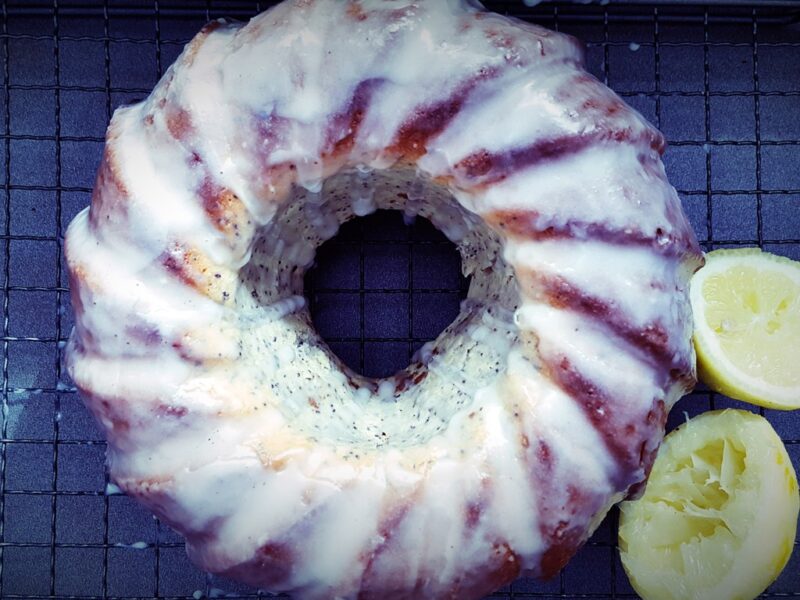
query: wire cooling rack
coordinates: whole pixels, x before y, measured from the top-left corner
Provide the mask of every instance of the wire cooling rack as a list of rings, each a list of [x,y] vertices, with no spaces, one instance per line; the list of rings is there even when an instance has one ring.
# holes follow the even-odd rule
[[[2,305],[2,423],[0,441],[0,598],[258,597],[257,591],[198,572],[186,559],[180,538],[109,485],[103,467],[104,441],[60,368],[61,349],[72,325],[60,242],[69,220],[88,202],[107,124],[113,108],[145,97],[188,39],[209,19],[223,16],[245,19],[270,3],[147,0],[101,1],[55,0],[51,2],[3,2],[0,40],[3,92],[0,98],[0,180],[4,193],[0,221],[0,301]],[[729,5],[685,6],[680,3],[590,5],[546,4],[527,9],[520,0],[485,2],[489,7],[575,34],[587,43],[589,67],[666,134],[671,144],[664,161],[703,247],[756,245],[800,260],[800,34],[797,3],[783,1],[781,7]],[[317,255],[322,267],[309,274],[305,283],[317,325],[340,356],[361,372],[380,376],[405,365],[416,347],[437,334],[453,317],[465,289],[454,250],[439,233],[421,221],[407,228],[396,215],[380,213],[349,225]],[[494,595],[498,598],[633,597],[615,550],[616,516],[613,512],[588,544],[555,580],[545,583],[520,580]],[[678,404],[670,419],[671,427],[687,414],[739,404],[701,388]],[[800,416],[765,411],[787,444],[795,466],[800,465]],[[800,596],[800,552],[796,554],[766,596]]]

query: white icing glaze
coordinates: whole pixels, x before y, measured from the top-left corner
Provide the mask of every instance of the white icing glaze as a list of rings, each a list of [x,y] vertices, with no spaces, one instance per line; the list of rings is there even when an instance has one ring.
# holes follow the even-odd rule
[[[472,209],[480,214],[501,208],[505,210],[522,209],[535,212],[534,225],[542,231],[550,226],[562,227],[571,222],[585,224],[602,223],[615,230],[636,229],[649,236],[655,236],[657,227],[670,231],[679,224],[671,223],[666,214],[667,203],[664,198],[673,196],[674,191],[643,169],[638,159],[639,149],[634,146],[599,145],[552,163],[547,163],[523,170],[491,187],[478,197],[472,196]]]
[[[188,553],[202,568],[304,598],[406,597],[478,597],[521,573],[549,574],[586,539],[610,505],[643,478],[649,455],[661,438],[666,411],[693,378],[685,287],[700,253],[658,159],[659,137],[638,115],[581,70],[581,48],[569,37],[487,13],[461,0],[291,0],[242,25],[215,22],[191,43],[145,102],[115,112],[91,210],[78,216],[68,230],[66,249],[77,321],[65,364],[109,437],[109,470],[118,483],[186,536]],[[302,293],[302,276],[319,244],[335,235],[341,222],[382,207],[427,218],[458,245],[471,286],[458,319],[403,372],[377,382],[344,369],[313,330]],[[548,286],[555,279],[569,283],[570,298]],[[606,304],[605,314],[592,313],[586,298]]]
[[[649,249],[621,247],[589,239],[585,240],[546,240],[537,242],[509,241],[504,248],[504,257],[509,262],[520,266],[542,276],[559,277],[585,291],[587,295],[612,303],[620,309],[632,325],[642,327],[658,319],[670,316],[670,303],[676,301],[671,295],[649,293],[653,286],[675,280],[674,264],[662,260]],[[602,264],[608,268],[598,269],[597,264]],[[671,323],[679,324],[676,318]]]
[[[618,398],[617,402],[620,408],[633,410],[656,399],[662,399],[662,392],[656,382],[657,373],[648,368],[637,354],[620,351],[620,344],[609,344],[609,334],[597,326],[596,321],[579,314],[567,312],[542,303],[526,305],[518,310],[520,328],[536,331],[540,352],[568,356],[573,365],[601,391]]]

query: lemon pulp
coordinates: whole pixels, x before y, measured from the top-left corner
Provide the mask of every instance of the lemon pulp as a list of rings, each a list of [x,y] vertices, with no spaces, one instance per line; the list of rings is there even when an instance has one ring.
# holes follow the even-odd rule
[[[622,562],[634,588],[645,600],[754,598],[774,580],[788,561],[794,542],[800,500],[795,473],[783,443],[765,419],[747,412],[729,410],[704,414],[688,422],[667,437],[656,459],[644,494],[640,499],[621,504],[619,543]]]
[[[694,276],[691,286],[691,299],[695,325],[694,339],[700,376],[712,388],[735,398],[774,408],[797,408],[800,404],[800,373],[798,353],[800,349],[800,263],[748,248],[733,250],[717,250],[706,255],[706,265]]]

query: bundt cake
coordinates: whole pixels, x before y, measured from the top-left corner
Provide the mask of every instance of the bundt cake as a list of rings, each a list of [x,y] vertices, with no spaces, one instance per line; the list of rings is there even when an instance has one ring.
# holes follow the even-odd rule
[[[76,216],[67,233],[66,250],[76,324],[66,351],[66,367],[107,435],[109,474],[125,490],[185,537],[189,556],[200,568],[298,598],[477,598],[523,574],[545,577],[558,573],[613,505],[646,479],[671,405],[695,383],[687,281],[703,258],[661,162],[664,138],[583,68],[582,47],[570,36],[491,13],[466,0],[288,0],[244,24],[214,21],[195,37],[145,101],[114,112],[90,208]],[[458,246],[471,287],[458,317],[405,371],[379,381],[362,377],[343,366],[314,329],[303,297],[303,276],[321,242],[334,236],[340,223],[381,207],[428,218]]]

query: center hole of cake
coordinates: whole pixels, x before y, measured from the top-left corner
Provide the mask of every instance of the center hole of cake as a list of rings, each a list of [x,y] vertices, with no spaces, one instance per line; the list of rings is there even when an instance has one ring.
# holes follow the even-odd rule
[[[415,354],[426,342],[434,340],[459,314],[461,301],[466,297],[469,282],[461,273],[461,258],[456,247],[426,219],[418,216],[410,220],[399,211],[379,210],[368,216],[354,219],[342,225],[338,234],[317,248],[315,263],[305,274],[304,288],[314,326],[333,352],[351,369],[369,378],[388,377],[407,367]]]

